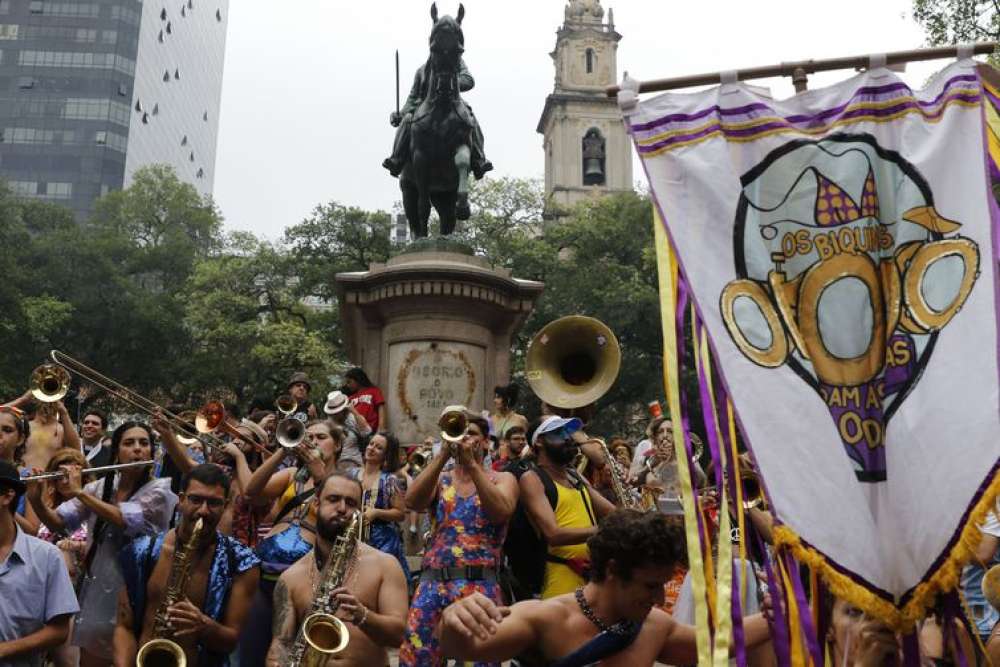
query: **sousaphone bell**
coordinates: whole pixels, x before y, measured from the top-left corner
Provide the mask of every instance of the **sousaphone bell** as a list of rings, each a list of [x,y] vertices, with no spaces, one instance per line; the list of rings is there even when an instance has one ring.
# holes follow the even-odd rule
[[[572,409],[593,404],[612,387],[619,373],[621,358],[620,346],[613,332],[603,322],[591,317],[572,315],[555,320],[544,327],[532,340],[528,347],[525,367],[527,379],[532,390],[543,401],[556,409]]]

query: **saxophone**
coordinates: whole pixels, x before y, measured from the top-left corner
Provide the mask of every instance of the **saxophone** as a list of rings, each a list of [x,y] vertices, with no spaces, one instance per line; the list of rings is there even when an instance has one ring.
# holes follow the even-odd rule
[[[321,573],[314,596],[311,611],[299,628],[289,662],[289,667],[323,667],[332,655],[342,652],[349,644],[349,632],[346,624],[334,615],[339,605],[331,598],[332,591],[343,585],[349,567],[353,560],[362,530],[362,520],[360,512],[355,512],[344,531],[336,540]]]
[[[154,638],[146,643],[139,649],[136,659],[136,667],[186,667],[187,663],[185,652],[181,646],[170,638],[173,634],[168,621],[168,608],[184,598],[191,571],[193,558],[203,529],[203,520],[199,518],[194,527],[191,536],[182,546],[175,549],[164,596],[156,612],[153,631]]]
[[[593,441],[598,443],[601,447],[609,469],[613,491],[620,507],[638,510],[643,510],[648,509],[644,504],[634,488],[630,488],[626,489],[625,482],[625,473],[617,461],[611,454],[605,441],[599,438],[593,438]]]

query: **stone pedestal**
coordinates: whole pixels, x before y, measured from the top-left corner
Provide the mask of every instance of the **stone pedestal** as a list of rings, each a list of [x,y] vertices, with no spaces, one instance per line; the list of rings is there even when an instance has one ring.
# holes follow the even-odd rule
[[[397,255],[385,264],[373,264],[368,271],[337,274],[336,280],[346,353],[351,362],[362,367],[385,394],[390,427],[404,445],[418,442],[427,436],[438,436],[437,420],[443,407],[461,403],[475,411],[492,407],[492,387],[509,382],[511,340],[531,311],[543,288],[542,283],[513,278],[508,270],[490,268],[484,259],[454,251],[429,249]]]

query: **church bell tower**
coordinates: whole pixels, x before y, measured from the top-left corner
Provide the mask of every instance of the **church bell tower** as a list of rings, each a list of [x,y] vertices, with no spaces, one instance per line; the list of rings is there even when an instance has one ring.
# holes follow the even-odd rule
[[[557,216],[579,202],[591,197],[634,189],[630,140],[624,128],[616,101],[605,94],[606,87],[615,84],[618,79],[616,54],[621,35],[615,31],[613,13],[609,8],[606,19],[600,0],[569,0],[565,10],[565,22],[558,31],[555,50],[550,54],[555,64],[554,92],[548,96],[536,131],[544,136],[546,209],[548,215]]]

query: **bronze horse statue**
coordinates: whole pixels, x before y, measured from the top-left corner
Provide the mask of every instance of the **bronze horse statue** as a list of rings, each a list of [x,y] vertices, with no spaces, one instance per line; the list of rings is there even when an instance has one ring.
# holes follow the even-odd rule
[[[470,172],[479,178],[493,167],[482,154],[482,136],[472,111],[461,97],[461,92],[471,89],[474,83],[463,63],[464,37],[461,26],[465,11],[461,4],[456,17],[439,16],[435,3],[430,10],[433,24],[430,40],[430,58],[417,72],[412,90],[403,111],[407,115],[393,114],[393,125],[401,125],[393,155],[383,164],[395,175],[398,169],[405,213],[413,236],[419,238],[428,236],[428,223],[432,205],[439,215],[441,234],[448,235],[454,232],[458,220],[467,220],[470,216],[468,193]]]

